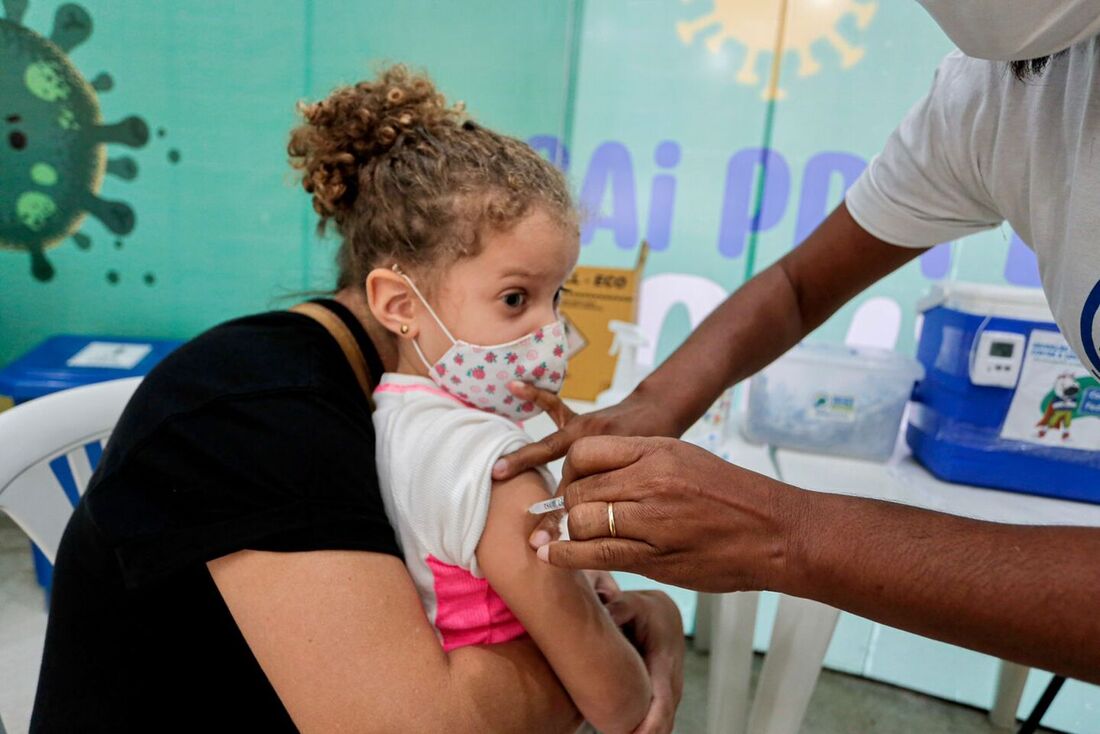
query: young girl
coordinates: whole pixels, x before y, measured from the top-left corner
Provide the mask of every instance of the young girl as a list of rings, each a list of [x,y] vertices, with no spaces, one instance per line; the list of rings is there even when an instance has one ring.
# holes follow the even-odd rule
[[[526,508],[550,495],[550,476],[543,470],[494,484],[489,473],[497,459],[531,441],[519,423],[539,410],[511,396],[506,384],[517,379],[555,390],[565,376],[565,333],[557,309],[561,288],[579,256],[576,215],[562,174],[525,144],[464,119],[460,105],[449,107],[427,79],[395,66],[375,80],[339,90],[310,112],[313,155],[330,155],[306,185],[332,194],[332,211],[348,212],[347,200],[356,200],[354,220],[339,222],[354,247],[370,249],[356,258],[374,266],[350,276],[366,286],[371,315],[393,335],[398,353],[398,370],[386,374],[374,392],[378,469],[385,505],[426,611],[446,651],[468,645],[501,643],[528,634],[536,642],[585,718],[601,732],[631,732],[643,722],[651,702],[650,680],[640,656],[614,623],[583,576],[540,563],[526,541],[535,521]],[[320,215],[326,216],[326,197],[315,196]]]

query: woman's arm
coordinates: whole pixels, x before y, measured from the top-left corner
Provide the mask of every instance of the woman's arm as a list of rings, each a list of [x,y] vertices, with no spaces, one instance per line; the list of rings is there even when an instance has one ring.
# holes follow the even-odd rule
[[[572,419],[563,429],[504,458],[494,470],[494,479],[505,479],[527,469],[560,458],[578,437],[592,435],[678,436],[688,429],[727,387],[745,379],[779,357],[865,288],[922,254],[924,249],[895,246],[878,239],[859,226],[842,203],[795,249],[743,285],[701,323],[688,339],[622,403]],[[528,385],[517,392],[526,400],[536,400],[536,391]]]
[[[395,556],[353,551],[320,551],[289,553],[242,551],[209,562],[210,573],[248,644],[298,728],[304,733],[343,731],[380,732],[409,731],[486,732],[571,732],[581,721],[569,697],[535,645],[525,640],[486,648],[470,647],[444,653],[427,619],[405,565]]]
[[[493,485],[488,519],[477,550],[477,560],[486,578],[528,631],[586,719],[601,732],[631,732],[644,720],[652,697],[650,680],[641,657],[620,631],[582,575],[540,563],[526,540],[536,521],[525,509],[548,494],[543,479],[534,472],[527,472],[513,479]]]

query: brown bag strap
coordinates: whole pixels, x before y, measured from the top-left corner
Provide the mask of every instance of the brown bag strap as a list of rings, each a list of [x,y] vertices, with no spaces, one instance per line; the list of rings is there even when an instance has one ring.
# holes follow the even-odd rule
[[[317,303],[305,302],[292,307],[290,311],[304,315],[316,321],[331,334],[342,350],[370,406],[374,408],[372,394],[373,390],[366,361],[358,342],[343,320],[329,309]]]

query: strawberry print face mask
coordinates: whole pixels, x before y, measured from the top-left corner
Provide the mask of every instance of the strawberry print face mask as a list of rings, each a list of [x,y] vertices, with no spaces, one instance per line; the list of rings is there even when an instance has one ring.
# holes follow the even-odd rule
[[[518,400],[507,390],[507,383],[521,381],[555,393],[559,391],[565,376],[567,359],[567,325],[559,319],[513,341],[491,346],[475,345],[454,337],[408,277],[401,273],[452,345],[435,363],[429,363],[416,340],[412,342],[418,356],[428,370],[429,376],[439,387],[468,405],[521,422],[542,412],[534,403]]]

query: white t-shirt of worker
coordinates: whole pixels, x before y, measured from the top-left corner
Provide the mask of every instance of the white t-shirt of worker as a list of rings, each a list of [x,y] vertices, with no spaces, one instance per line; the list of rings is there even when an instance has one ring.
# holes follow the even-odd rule
[[[384,506],[427,615],[446,651],[468,645],[506,642],[526,634],[522,626],[483,577],[475,554],[488,516],[492,484],[491,469],[497,459],[533,441],[520,425],[508,419],[471,407],[424,377],[386,373],[374,392],[375,409],[373,415],[376,438],[376,464]],[[545,469],[540,469],[549,492],[553,480]]]
[[[1100,377],[1100,67],[1100,44],[1095,37],[1070,47],[1065,54],[1052,59],[1043,74],[1021,83],[1004,62],[976,60],[954,51],[942,61],[929,94],[913,108],[845,196],[852,217],[871,234],[887,242],[903,246],[926,247],[1008,223],[1037,256],[1043,288],[1058,325],[1084,364]]]

